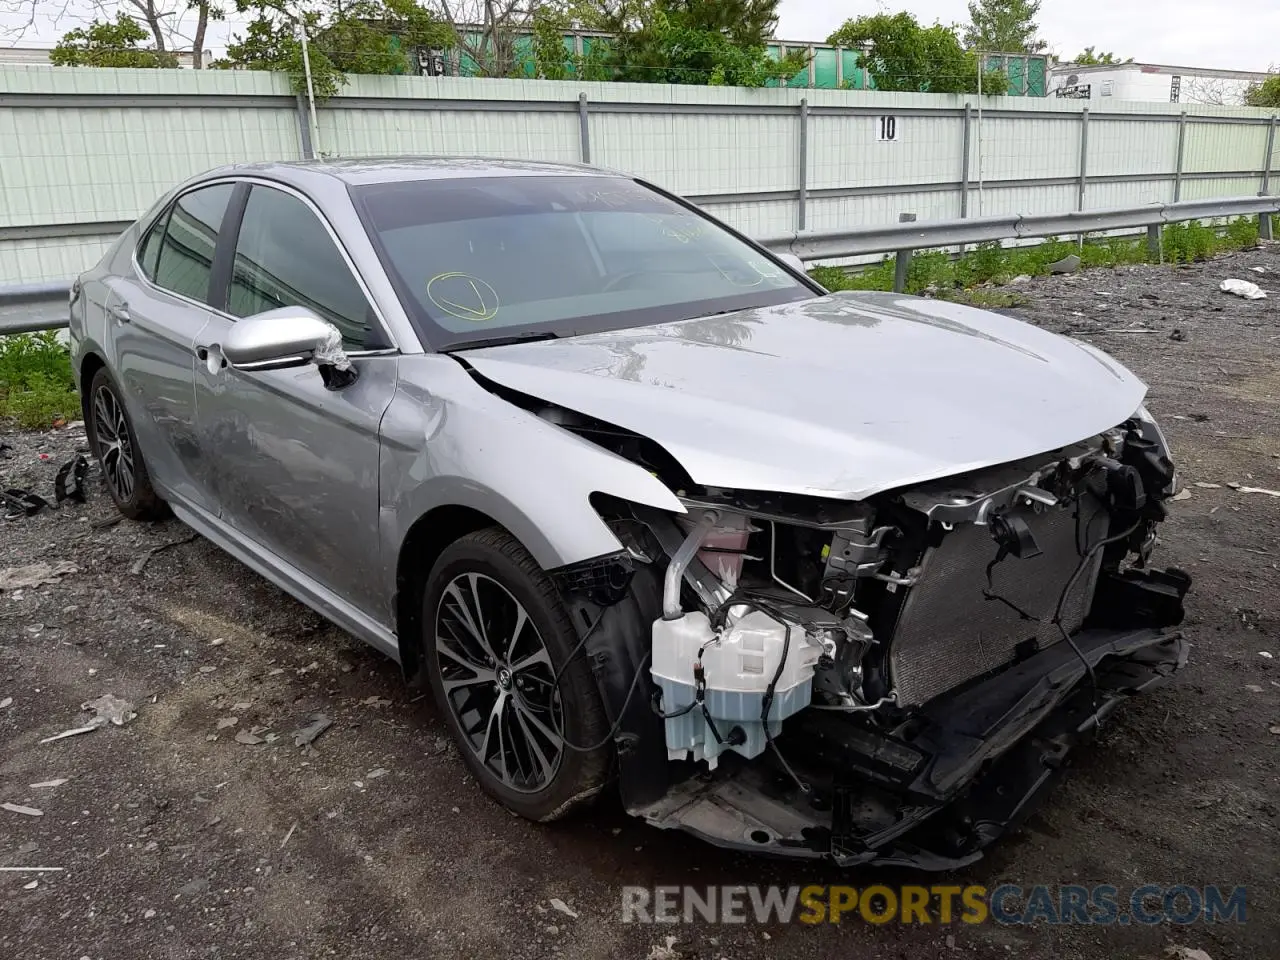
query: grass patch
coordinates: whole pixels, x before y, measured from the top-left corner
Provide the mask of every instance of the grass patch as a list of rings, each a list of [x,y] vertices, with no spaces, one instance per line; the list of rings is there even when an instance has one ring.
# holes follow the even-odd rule
[[[1080,255],[1082,268],[1106,268],[1150,262],[1146,238],[1086,237],[1083,244],[1053,237],[1033,246],[1003,247],[998,240],[979,244],[958,258],[937,250],[916,252],[907,270],[906,293],[919,294],[928,291],[941,298],[986,307],[1016,306],[1026,302],[1021,295],[989,290],[1021,275],[1036,276],[1048,274],[1050,265],[1072,254]],[[1162,233],[1163,262],[1180,263],[1204,260],[1220,253],[1252,248],[1259,242],[1258,217],[1240,217],[1216,228],[1197,221],[1167,225]],[[894,255],[855,274],[838,267],[821,266],[811,269],[810,276],[829,290],[892,290],[896,264]]]
[[[60,421],[79,420],[81,413],[80,402],[75,388],[68,348],[54,330],[36,333],[0,336],[0,421],[11,421],[24,428],[48,428]]]

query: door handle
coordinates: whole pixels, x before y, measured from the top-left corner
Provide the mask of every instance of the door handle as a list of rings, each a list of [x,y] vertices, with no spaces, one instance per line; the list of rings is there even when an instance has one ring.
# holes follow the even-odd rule
[[[131,317],[127,303],[121,303],[109,306],[105,309],[109,316],[121,323],[131,323]]]
[[[194,350],[196,356],[201,363],[205,365],[211,375],[219,370],[227,367],[227,361],[220,348],[217,344],[211,345],[197,344]]]

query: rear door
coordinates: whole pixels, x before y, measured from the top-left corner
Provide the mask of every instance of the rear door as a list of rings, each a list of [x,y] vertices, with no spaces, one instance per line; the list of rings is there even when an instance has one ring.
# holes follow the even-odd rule
[[[168,495],[199,506],[208,506],[208,492],[201,487],[199,475],[201,456],[196,430],[194,380],[196,339],[210,319],[208,300],[218,235],[236,185],[222,182],[194,188],[180,195],[149,228],[135,252],[135,268],[131,274],[109,278],[106,305],[115,361],[115,368],[138,440],[154,482]]]
[[[253,183],[233,238],[235,251],[215,303],[216,309],[197,346],[211,357],[196,370],[199,441],[211,454],[204,462],[208,484],[220,506],[223,521],[366,613],[385,611],[387,599],[378,594],[378,426],[395,390],[398,356],[337,237],[315,207],[300,194],[284,187]],[[339,390],[326,390],[316,366],[279,370],[240,370],[221,364],[218,346],[238,319],[288,305],[306,306],[337,326],[359,375],[356,382]]]

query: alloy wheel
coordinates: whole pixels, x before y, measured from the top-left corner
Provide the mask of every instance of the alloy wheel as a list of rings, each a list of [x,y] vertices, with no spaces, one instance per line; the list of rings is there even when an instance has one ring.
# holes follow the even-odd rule
[[[538,629],[520,602],[498,581],[481,573],[462,573],[444,588],[435,615],[435,646],[445,699],[468,745],[489,773],[511,790],[530,794],[546,788],[554,779],[564,753],[564,716],[553,664]]]
[[[104,478],[118,502],[128,502],[133,494],[136,480],[133,449],[130,442],[127,422],[121,405],[111,388],[102,384],[95,393],[93,403],[94,429],[98,454],[102,467]]]

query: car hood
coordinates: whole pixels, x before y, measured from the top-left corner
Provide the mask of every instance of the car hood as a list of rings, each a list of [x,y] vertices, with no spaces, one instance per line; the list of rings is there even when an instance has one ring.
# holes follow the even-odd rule
[[[674,456],[698,485],[851,499],[1047,452],[1107,430],[1135,413],[1147,389],[1129,370],[1093,348],[1004,316],[940,300],[881,293],[840,293],[804,301],[655,326],[464,351],[459,355],[481,375],[503,386],[652,438]]]

